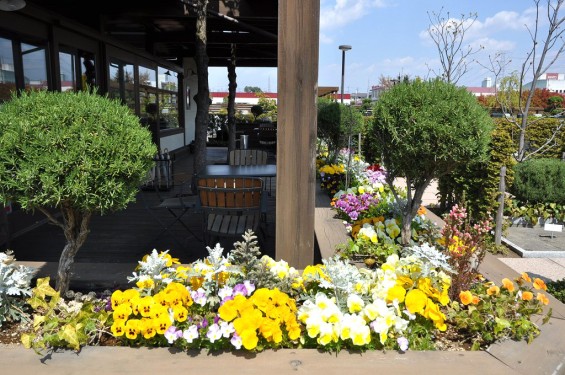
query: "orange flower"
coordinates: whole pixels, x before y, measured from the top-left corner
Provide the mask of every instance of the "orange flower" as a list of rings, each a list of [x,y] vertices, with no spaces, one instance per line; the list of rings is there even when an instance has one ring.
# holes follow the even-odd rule
[[[417,212],[418,215],[425,215],[426,213],[427,212],[425,207],[424,206],[420,206]]]
[[[472,299],[472,304],[476,305],[477,304],[480,302],[480,298],[477,296],[473,296]]]
[[[526,272],[523,272],[521,275],[521,277],[524,281],[529,282],[531,282],[531,278],[529,276]]]
[[[522,300],[529,301],[533,299],[533,293],[528,291],[524,291],[522,294]]]
[[[487,293],[489,296],[498,295],[500,292],[500,288],[494,284],[487,289]]]
[[[502,279],[502,283],[504,288],[508,290],[509,292],[513,292],[515,289],[513,282],[507,278],[503,278],[505,279]]]
[[[549,299],[542,293],[538,293],[536,297],[536,299],[545,305],[548,305],[549,303]]]
[[[473,303],[473,296],[471,292],[469,291],[462,291],[459,296],[461,301],[464,305],[468,305],[471,303]]]
[[[547,289],[547,287],[544,281],[538,278],[535,278],[533,284],[534,288],[537,290],[543,289],[545,292]]]

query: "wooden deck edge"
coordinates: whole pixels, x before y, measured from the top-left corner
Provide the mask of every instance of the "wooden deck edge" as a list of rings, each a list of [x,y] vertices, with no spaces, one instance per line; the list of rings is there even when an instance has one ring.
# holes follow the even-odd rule
[[[319,181],[316,182],[315,213],[315,224],[314,222],[315,237],[320,253],[322,259],[326,259],[334,255],[336,251],[336,247],[341,244],[346,244],[350,236],[348,235],[342,220],[335,218],[335,212],[331,206],[331,201],[327,193],[321,190]]]
[[[356,374],[384,373],[413,375],[416,370],[432,374],[445,374],[455,372],[467,374],[474,373],[479,369],[481,374],[514,374],[514,371],[485,352],[464,352],[410,351],[403,353],[392,351],[382,351],[326,353],[313,349],[291,349],[269,350],[258,353],[238,351],[225,353],[186,352],[168,348],[89,347],[84,347],[79,354],[70,351],[55,352],[46,359],[27,349],[0,348],[0,353],[4,359],[2,367],[6,373],[30,373],[53,374],[81,372],[86,368],[96,368],[99,373],[163,373],[177,371],[181,368],[190,368],[191,373],[206,374],[226,373],[226,369],[233,369],[242,374],[296,374],[297,372],[328,375],[349,373]]]

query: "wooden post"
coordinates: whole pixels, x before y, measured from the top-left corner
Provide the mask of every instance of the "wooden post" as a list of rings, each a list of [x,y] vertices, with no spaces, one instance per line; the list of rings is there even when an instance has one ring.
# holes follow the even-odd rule
[[[498,201],[499,205],[497,210],[495,232],[495,243],[497,246],[501,245],[502,228],[503,218],[504,203],[505,191],[505,183],[506,167],[502,165],[500,172],[499,194]]]
[[[314,257],[315,170],[315,156],[317,113],[316,107],[319,48],[319,28],[320,0],[279,0],[278,49],[278,105],[277,150],[276,213],[276,258],[285,260],[293,267],[300,269],[313,263]]]

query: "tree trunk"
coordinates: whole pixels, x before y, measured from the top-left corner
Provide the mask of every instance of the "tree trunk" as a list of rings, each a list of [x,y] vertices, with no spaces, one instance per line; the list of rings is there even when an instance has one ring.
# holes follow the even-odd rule
[[[75,256],[86,240],[89,233],[89,225],[92,213],[88,212],[82,212],[64,204],[61,210],[63,214],[64,222],[64,234],[67,242],[61,254],[58,267],[56,285],[56,289],[63,295],[69,288],[71,273],[71,269]]]
[[[414,192],[412,193],[411,185],[412,185],[411,181],[408,177],[406,180],[407,194],[407,201],[402,220],[401,237],[403,247],[410,246],[411,242],[411,227],[412,219],[416,216],[417,212],[420,207],[422,200],[423,194],[425,190],[429,185],[431,181],[431,178],[426,179],[421,183],[415,186]]]
[[[232,44],[231,60],[228,65],[228,81],[229,79],[228,96],[227,116],[228,126],[229,140],[228,149],[233,151],[236,147],[236,129],[235,106],[235,101],[237,85],[235,46]]]
[[[194,173],[198,173],[207,163],[206,156],[206,145],[207,131],[209,119],[208,116],[210,101],[209,95],[208,72],[207,38],[206,31],[207,31],[206,12],[208,4],[208,0],[199,0],[197,4],[196,39],[196,43],[195,58],[197,67],[198,85],[198,91],[195,97],[195,101],[197,108],[195,123],[195,136]],[[196,185],[194,181],[193,186]]]

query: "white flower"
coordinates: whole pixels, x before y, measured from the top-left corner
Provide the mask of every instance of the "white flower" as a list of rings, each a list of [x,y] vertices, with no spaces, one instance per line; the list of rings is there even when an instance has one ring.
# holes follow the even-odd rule
[[[233,346],[237,349],[241,349],[242,345],[242,341],[241,337],[240,337],[235,332],[230,341]]]
[[[222,333],[218,324],[214,323],[215,324],[210,325],[206,334],[206,336],[212,344],[213,343],[222,338]]]
[[[193,340],[197,339],[199,336],[198,329],[196,325],[192,325],[186,330],[184,330],[182,335],[183,337],[189,344],[193,342]]]
[[[365,304],[362,298],[356,294],[352,294],[348,296],[347,301],[347,306],[349,310],[350,313],[356,313],[361,311]]]
[[[231,297],[233,293],[233,291],[232,287],[228,286],[223,286],[218,292],[218,297],[222,300],[223,300],[228,297]]]
[[[235,329],[232,322],[221,321],[219,325],[220,327],[220,331],[223,337],[228,338],[234,333],[235,333]]]

